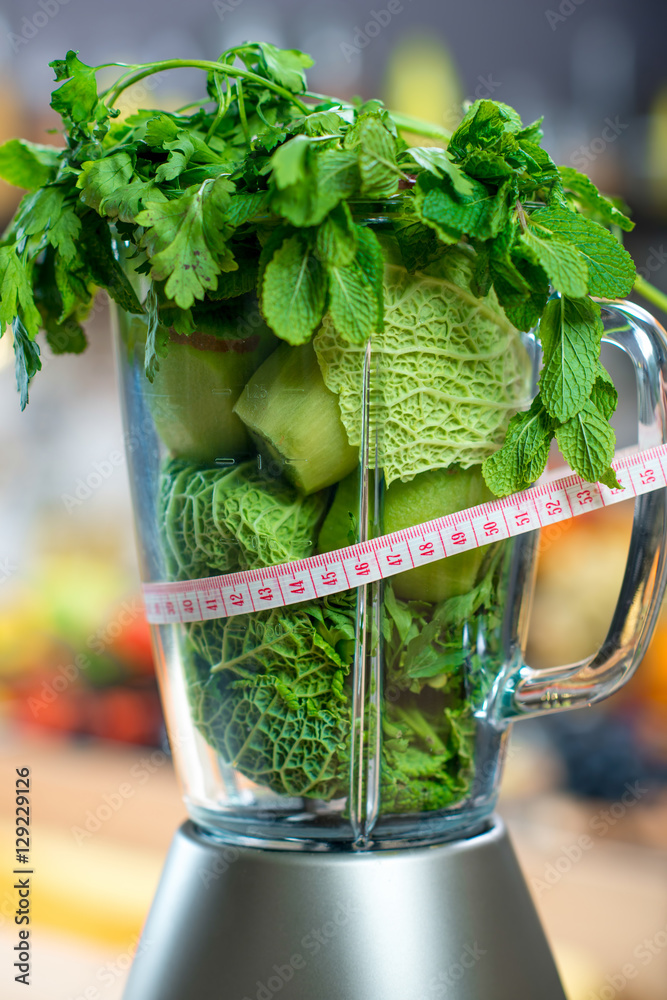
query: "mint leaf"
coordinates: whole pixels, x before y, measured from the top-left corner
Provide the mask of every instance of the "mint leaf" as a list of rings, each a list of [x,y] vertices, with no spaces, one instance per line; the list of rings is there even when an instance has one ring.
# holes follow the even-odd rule
[[[609,420],[615,411],[618,400],[618,393],[612,379],[600,362],[598,365],[597,376],[591,392],[591,400],[600,412]]]
[[[530,221],[540,227],[547,233],[575,245],[588,264],[588,290],[590,295],[606,298],[617,298],[626,296],[631,292],[636,272],[632,258],[611,233],[598,223],[586,218],[580,214],[559,208],[543,208],[531,214]]]
[[[239,227],[249,222],[254,222],[261,216],[266,214],[268,210],[268,194],[264,191],[258,192],[233,194],[226,212],[227,223],[234,227]]]
[[[563,166],[558,168],[563,187],[574,195],[581,208],[595,215],[598,222],[619,226],[622,230],[631,231],[634,227],[634,222],[614,205],[613,201],[600,193],[590,178],[571,167]]]
[[[462,196],[473,196],[473,184],[463,171],[452,159],[446,150],[435,147],[409,147],[405,152],[406,156],[411,157],[419,166],[440,178],[446,175],[450,178],[455,191]]]
[[[350,263],[355,256],[357,248],[357,234],[348,205],[344,203],[332,210],[318,229],[316,240],[316,252],[322,260],[333,265],[340,266]]]
[[[53,181],[61,161],[62,151],[54,147],[29,142],[22,139],[12,139],[0,146],[0,177],[11,184],[32,191]]]
[[[561,240],[553,238],[542,238],[529,229],[519,237],[521,243],[540,264],[550,279],[555,289],[572,298],[583,298],[587,292],[588,270],[586,262],[575,247]]]
[[[401,172],[396,161],[396,141],[376,116],[369,116],[361,121],[356,132],[358,140],[358,159],[361,178],[361,192],[364,196],[372,198],[390,197],[396,193]]]
[[[511,181],[507,181],[495,192],[490,191],[483,183],[471,179],[473,194],[466,199],[456,198],[441,184],[422,174],[418,180],[415,204],[419,215],[426,224],[433,227],[444,242],[457,242],[463,233],[481,240],[496,237],[508,221],[509,213],[508,199],[511,193]]]
[[[540,321],[538,332],[544,351],[544,365],[540,379],[540,394],[547,410],[557,421],[564,421],[574,416],[584,405],[588,399],[598,371],[599,349],[603,330],[599,306],[589,299],[574,300],[562,297],[550,299]]]
[[[268,323],[278,336],[294,345],[305,343],[322,320],[326,299],[326,282],[325,273],[313,250],[299,233],[287,238],[274,253],[264,271],[262,283],[262,310]]]
[[[355,261],[342,266],[329,265],[329,311],[336,330],[340,333],[341,337],[351,343],[364,343],[374,330],[377,317],[377,303],[373,291],[362,270]]]
[[[374,297],[375,315],[373,322],[373,331],[380,332],[384,331],[384,272],[385,264],[383,252],[375,232],[368,227],[356,226],[357,244],[356,262],[362,271]]]
[[[579,413],[555,429],[555,434],[560,450],[572,469],[586,481],[591,483],[600,481],[612,487],[621,487],[611,466],[615,449],[615,435],[606,418],[592,401],[588,401]]]
[[[13,332],[15,363],[15,374],[17,387],[20,394],[20,407],[23,411],[29,402],[29,382],[36,372],[42,368],[39,346],[30,338],[20,319],[16,317],[13,322]]]
[[[485,481],[490,490],[497,496],[503,496],[525,489],[538,479],[544,470],[548,458],[549,448],[554,432],[554,421],[549,416],[538,394],[527,412],[518,413],[510,420],[505,441],[502,448],[483,462],[482,470]]]

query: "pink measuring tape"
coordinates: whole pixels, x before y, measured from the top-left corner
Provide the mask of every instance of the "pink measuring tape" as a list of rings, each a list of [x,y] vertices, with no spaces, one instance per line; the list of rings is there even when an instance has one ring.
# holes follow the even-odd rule
[[[667,443],[615,460],[612,464],[623,489],[611,489],[603,485],[587,483],[574,474],[492,501],[338,550],[275,566],[187,581],[145,583],[143,589],[147,619],[154,624],[203,621],[284,606],[344,591],[499,540],[512,537],[667,486]]]

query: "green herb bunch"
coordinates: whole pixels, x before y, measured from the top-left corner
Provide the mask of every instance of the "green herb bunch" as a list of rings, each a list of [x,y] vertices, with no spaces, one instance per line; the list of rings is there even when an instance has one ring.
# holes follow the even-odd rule
[[[104,288],[122,309],[146,316],[146,373],[151,380],[168,348],[170,331],[189,336],[220,304],[256,287],[265,320],[277,336],[293,345],[308,342],[328,314],[343,340],[358,345],[383,328],[383,252],[375,233],[355,220],[369,202],[389,203],[404,267],[415,273],[445,256],[454,244],[466,246],[474,258],[473,290],[482,297],[492,289],[511,323],[523,332],[537,325],[545,359],[538,394],[529,410],[512,418],[503,448],[484,462],[484,479],[498,496],[526,487],[541,474],[553,436],[572,467],[586,479],[613,484],[614,435],[607,422],[616,404],[615,388],[598,360],[602,328],[598,300],[627,296],[634,284],[635,266],[616,236],[633,225],[617,201],[602,196],[588,178],[570,167],[557,167],[541,145],[540,122],[524,127],[514,109],[487,99],[472,104],[455,133],[387,111],[379,101],[347,103],[307,92],[305,74],[311,57],[263,43],[247,43],[224,52],[217,61],[178,60],[128,67],[109,90],[98,92],[98,68],[85,65],[74,52],[52,63],[58,84],[50,105],[62,116],[66,145],[62,149],[13,140],[0,147],[0,176],[28,190],[0,246],[0,324],[12,326],[21,406],[27,405],[29,380],[41,366],[37,335],[42,328],[53,352],[81,352],[87,344],[82,326],[98,287]],[[125,89],[155,72],[194,66],[206,72],[208,99],[175,113],[145,109],[123,120],[114,106]],[[150,291],[141,302],[116,257],[115,241],[127,245],[135,270],[150,277]],[[441,141],[442,147],[410,147],[400,135],[401,127]]]

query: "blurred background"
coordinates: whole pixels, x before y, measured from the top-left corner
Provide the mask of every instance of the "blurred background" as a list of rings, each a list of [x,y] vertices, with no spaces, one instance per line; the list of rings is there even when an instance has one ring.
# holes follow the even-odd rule
[[[45,358],[26,413],[20,415],[7,338],[0,341],[0,739],[3,780],[0,811],[3,856],[8,857],[13,826],[9,794],[15,767],[30,766],[33,772],[34,856],[40,884],[35,904],[33,1000],[118,1000],[172,833],[184,814],[165,739],[138,583],[108,316],[101,306],[89,321],[90,350],[82,357]],[[309,75],[312,90],[344,96],[380,97],[395,109],[456,127],[464,100],[491,97],[515,106],[527,122],[544,114],[545,144],[556,161],[588,172],[603,190],[625,198],[638,225],[626,240],[642,275],[667,292],[667,5],[649,0],[477,0],[449,3],[409,0],[391,4],[309,0],[114,0],[2,0],[0,7],[0,136],[57,142],[57,120],[48,107],[53,78],[47,63],[74,47],[87,64],[179,57],[211,57],[240,40],[257,38],[310,52],[317,62]],[[667,976],[667,614],[663,614],[642,668],[624,692],[599,709],[523,724],[514,732],[501,804],[572,1000],[601,1000],[621,992],[627,1000],[665,1000]],[[625,504],[562,525],[556,536],[543,541],[530,641],[530,662],[536,666],[574,661],[595,650],[605,633],[619,589],[633,510]],[[200,93],[204,80],[194,72],[153,78],[128,96],[128,106],[177,107]],[[619,445],[634,443],[634,387],[621,357],[606,358],[623,396],[616,420]],[[11,875],[0,869],[0,944],[7,957],[14,942]],[[20,194],[0,182],[0,222],[8,222]]]

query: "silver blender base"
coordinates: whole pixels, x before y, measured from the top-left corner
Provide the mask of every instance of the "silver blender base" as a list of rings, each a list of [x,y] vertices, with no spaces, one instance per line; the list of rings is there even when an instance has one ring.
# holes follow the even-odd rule
[[[125,1000],[406,1000],[566,1000],[554,962],[504,827],[498,820],[490,831],[466,840],[425,848],[359,853],[325,853],[236,847],[204,840],[189,822],[176,833],[126,988]]]

